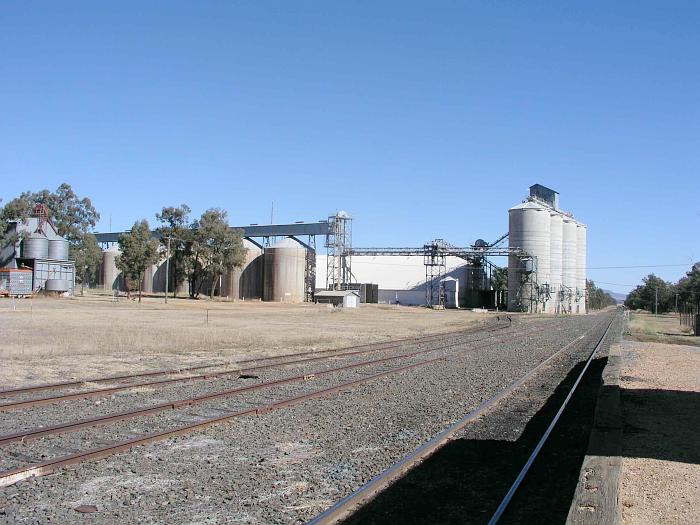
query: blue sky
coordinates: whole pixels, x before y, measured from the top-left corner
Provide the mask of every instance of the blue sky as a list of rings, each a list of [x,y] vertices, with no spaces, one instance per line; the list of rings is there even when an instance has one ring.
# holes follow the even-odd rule
[[[507,208],[523,200],[530,184],[540,183],[560,190],[562,206],[589,225],[589,276],[611,290],[625,291],[651,271],[675,281],[687,267],[601,269],[597,267],[689,263],[700,258],[700,5],[696,2],[485,2],[281,2],[128,2],[3,2],[0,6],[0,198],[9,199],[26,189],[54,188],[64,181],[92,199],[102,214],[101,231],[126,229],[140,217],[151,219],[162,206],[188,203],[197,215],[210,206],[227,209],[232,224],[267,223],[274,200],[275,222],[320,219],[341,208],[354,215],[354,245],[415,246],[437,236],[463,246],[480,237],[493,240],[507,230]]]

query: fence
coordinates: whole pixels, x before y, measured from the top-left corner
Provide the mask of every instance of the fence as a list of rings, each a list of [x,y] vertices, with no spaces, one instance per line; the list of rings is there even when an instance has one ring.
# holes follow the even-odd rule
[[[695,336],[700,336],[700,313],[697,306],[693,305],[688,305],[683,307],[679,313],[680,317],[680,324],[691,329]]]

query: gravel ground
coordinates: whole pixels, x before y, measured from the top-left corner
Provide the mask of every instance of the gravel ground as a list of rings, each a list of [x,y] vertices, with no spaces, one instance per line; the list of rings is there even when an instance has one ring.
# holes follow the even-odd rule
[[[318,399],[256,417],[246,417],[185,436],[138,448],[134,451],[0,489],[0,518],[10,523],[59,522],[247,523],[302,523],[381,471],[524,373],[553,352],[601,320],[596,316],[548,319],[534,335],[481,349],[472,348],[460,357],[387,377],[324,399]],[[2,468],[70,451],[89,443],[91,447],[136,433],[163,428],[247,404],[260,404],[359,377],[357,372],[321,377],[311,382],[247,395],[234,401],[210,403],[97,429],[3,447]],[[4,414],[3,428],[17,429],[36,426],[43,418],[74,419],[76,410],[93,416],[101,409],[94,399],[60,414],[59,405]],[[586,351],[589,340],[583,340],[560,364],[552,365],[552,373],[564,374]],[[266,380],[302,372],[305,367],[288,367],[267,372],[257,380]],[[202,381],[174,388],[180,398],[209,387]],[[132,395],[109,397],[109,412],[124,409]],[[84,515],[72,510],[79,505],[96,505],[97,513]],[[159,388],[147,400],[166,399],[168,394]],[[140,404],[145,404],[143,394],[137,395]]]

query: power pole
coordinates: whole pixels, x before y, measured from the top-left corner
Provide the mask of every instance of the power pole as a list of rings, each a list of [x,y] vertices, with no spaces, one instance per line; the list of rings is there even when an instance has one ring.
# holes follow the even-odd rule
[[[658,288],[659,287],[655,288],[655,316],[658,316]]]
[[[166,261],[166,265],[165,288],[165,304],[167,304],[168,300],[169,278],[169,269],[170,251],[170,247],[171,237],[167,238]]]

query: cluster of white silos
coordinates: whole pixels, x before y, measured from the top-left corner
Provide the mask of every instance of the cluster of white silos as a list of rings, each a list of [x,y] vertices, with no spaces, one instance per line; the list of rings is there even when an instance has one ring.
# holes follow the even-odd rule
[[[546,313],[586,313],[587,308],[586,297],[586,226],[575,220],[572,216],[557,209],[558,195],[557,199],[547,202],[532,196],[509,210],[509,247],[522,249],[523,255],[509,255],[508,268],[508,304],[510,310]]]
[[[261,300],[277,302],[301,302],[305,300],[307,283],[308,261],[315,261],[315,254],[311,249],[292,238],[286,238],[268,247],[264,248],[246,239],[243,240],[246,256],[242,267],[233,269],[222,277],[220,287],[217,283],[216,295],[234,300]],[[119,251],[115,245],[103,251],[101,275],[101,283],[107,290],[123,290],[124,286],[122,276],[116,265],[116,261]],[[165,289],[165,279],[166,265],[164,258],[156,264],[150,266],[145,272],[141,290],[146,293],[163,293]],[[189,291],[189,285],[184,281],[178,288],[178,295],[185,296]],[[200,293],[207,294],[208,290],[202,289]],[[169,287],[172,291],[172,275]]]

